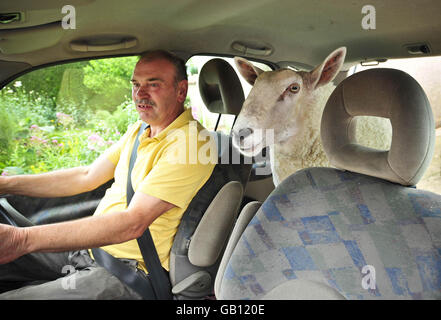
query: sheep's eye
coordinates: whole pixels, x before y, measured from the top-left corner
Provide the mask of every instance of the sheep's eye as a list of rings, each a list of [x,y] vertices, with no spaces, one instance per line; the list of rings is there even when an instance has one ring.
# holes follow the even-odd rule
[[[295,93],[299,92],[300,88],[300,85],[297,83],[293,83],[295,84],[291,84],[288,89],[290,92]]]

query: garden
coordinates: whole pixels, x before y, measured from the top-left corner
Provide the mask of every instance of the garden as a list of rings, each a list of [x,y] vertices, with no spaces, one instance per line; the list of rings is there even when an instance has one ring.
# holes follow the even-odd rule
[[[134,123],[139,118],[131,99],[130,79],[137,57],[124,57],[72,63],[44,68],[21,76],[0,91],[0,175],[9,175],[38,173],[75,166],[88,165],[106,149],[120,138],[130,124]]]

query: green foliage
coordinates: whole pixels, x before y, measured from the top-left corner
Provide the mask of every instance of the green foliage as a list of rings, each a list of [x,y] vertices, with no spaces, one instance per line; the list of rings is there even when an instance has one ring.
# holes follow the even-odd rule
[[[21,88],[17,88],[13,90],[6,88],[0,92],[0,108],[9,115],[14,117],[17,125],[20,127],[24,127],[29,126],[35,123],[42,126],[51,124],[55,119],[55,105],[52,99],[42,95],[40,95],[36,92],[27,92]]]
[[[117,107],[117,108],[113,113],[103,110],[97,111],[94,118],[90,123],[94,128],[111,128],[115,129],[120,132],[125,132],[129,126],[138,120],[138,114],[136,110],[135,105],[130,101],[126,101]]]
[[[138,57],[126,57],[124,58],[114,58],[99,60],[92,60],[84,69],[84,82],[85,86],[97,94],[107,94],[115,90],[126,89],[126,94],[130,96],[130,87],[131,89],[130,81],[134,67]]]
[[[21,83],[21,89],[27,92],[36,92],[40,96],[44,96],[47,98],[56,98],[60,88],[61,80],[66,69],[81,69],[88,64],[87,60],[86,62],[80,62],[53,66],[46,68],[42,68],[26,74],[22,76],[18,79]],[[14,90],[14,82],[7,87],[7,89]]]
[[[4,125],[0,126],[0,133],[6,147],[1,149],[6,151],[0,153],[0,174],[9,175],[27,173],[40,173],[62,168],[88,165],[106,149],[121,138],[128,126],[136,120],[129,103],[127,106],[122,105],[113,114],[106,111],[100,112],[89,121],[86,126],[79,126],[72,116],[62,113],[57,113],[57,120],[48,126],[39,126],[34,124],[27,128],[21,128],[22,135],[17,135],[16,131],[18,127],[14,121],[6,122],[9,126]]]
[[[137,58],[129,57],[82,62],[51,67],[34,71],[19,78],[0,91],[0,174],[5,175],[46,172],[51,170],[89,164],[124,134],[128,127],[139,118],[134,106],[130,99],[130,77]]]
[[[5,166],[5,164],[7,157],[10,152],[17,128],[15,124],[16,121],[13,115],[12,115],[5,109],[0,109],[0,119],[2,119],[0,122],[0,166]]]
[[[191,61],[187,67],[187,73],[191,75],[194,75],[199,73],[198,67],[192,63],[191,64]]]

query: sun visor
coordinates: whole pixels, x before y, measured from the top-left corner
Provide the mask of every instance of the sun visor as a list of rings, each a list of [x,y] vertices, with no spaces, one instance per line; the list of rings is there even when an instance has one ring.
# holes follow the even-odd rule
[[[4,30],[0,30],[0,52],[4,54],[17,54],[35,51],[41,49],[53,46],[60,41],[65,30],[61,26],[61,22],[54,22],[42,26],[25,28]]]
[[[32,0],[13,0],[15,1],[0,0],[0,30],[9,29],[16,29],[41,26],[61,20],[65,13],[63,13],[63,7],[68,5],[78,10],[94,2],[96,0],[72,0],[64,2],[57,0],[46,0],[42,1]]]
[[[4,54],[17,54],[30,52],[50,47],[58,43],[66,30],[62,28],[62,21],[65,16],[71,13],[72,7],[75,11],[88,9],[83,8],[95,2],[95,0],[71,0],[66,3],[56,0],[34,1],[26,0],[16,0],[12,1],[0,1],[0,52]]]

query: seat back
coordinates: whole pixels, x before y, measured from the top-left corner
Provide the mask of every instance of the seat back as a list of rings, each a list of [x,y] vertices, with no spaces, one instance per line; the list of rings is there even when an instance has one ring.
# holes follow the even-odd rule
[[[243,89],[240,80],[233,67],[225,60],[218,58],[214,58],[205,63],[200,72],[198,85],[201,97],[208,110],[213,113],[219,114],[219,117],[226,114],[238,117],[245,99]],[[253,159],[242,155],[232,144],[232,136],[216,130],[216,127],[213,135],[217,143],[218,149],[219,163],[229,165],[233,165],[232,167],[239,176],[241,182],[244,188],[251,173]]]
[[[218,149],[218,163],[215,167],[210,178],[193,199],[183,216],[171,250],[170,263],[170,276],[173,294],[179,299],[200,299],[214,293],[214,281],[221,258],[241,205],[244,187],[251,171],[251,162],[246,163],[243,157],[233,147],[229,136],[220,132],[211,132],[217,143]],[[226,61],[219,59],[213,59],[206,63],[200,71],[199,86],[201,96],[210,111],[222,114],[238,114],[244,100],[244,96],[240,82],[234,70]]]
[[[324,148],[334,168],[310,168],[301,170],[288,177],[271,193],[241,234],[232,233],[228,247],[234,247],[231,254],[225,256],[222,262],[225,266],[216,278],[216,297],[220,299],[441,299],[441,195],[413,187],[422,176],[433,154],[435,132],[431,108],[422,89],[415,80],[401,71],[386,69],[374,69],[355,74],[341,82],[329,99],[322,117],[321,135]],[[393,135],[390,151],[382,151],[366,148],[357,144],[353,128],[355,117],[362,115],[388,117],[392,123]]]

